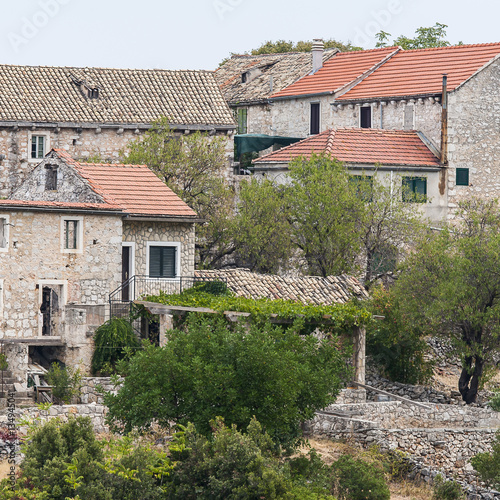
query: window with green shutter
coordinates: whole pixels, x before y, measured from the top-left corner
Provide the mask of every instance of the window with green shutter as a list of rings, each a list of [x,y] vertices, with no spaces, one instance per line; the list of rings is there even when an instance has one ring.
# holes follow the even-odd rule
[[[164,246],[150,246],[149,249],[150,254],[149,257],[149,277],[172,278],[176,278],[176,247]]]
[[[238,130],[238,134],[247,134],[247,108],[238,108],[237,112]]]
[[[421,203],[425,203],[427,200],[427,179],[423,177],[403,177],[402,184],[403,182],[403,192],[402,197],[404,202]]]
[[[366,202],[373,202],[373,176],[359,175],[350,175],[349,178],[349,184],[354,187],[355,192],[358,197],[362,200]]]
[[[467,168],[457,168],[456,171],[456,185],[459,186],[469,186],[469,169]]]

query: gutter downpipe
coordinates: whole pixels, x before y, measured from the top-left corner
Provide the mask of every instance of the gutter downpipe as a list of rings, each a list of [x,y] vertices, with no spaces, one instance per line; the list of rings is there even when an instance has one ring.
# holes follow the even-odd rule
[[[441,196],[445,194],[446,178],[446,170],[444,167],[448,164],[448,160],[447,156],[448,152],[448,94],[447,89],[448,75],[443,73],[443,85],[441,102],[442,100],[442,119],[441,142],[441,156],[440,160],[442,165],[439,187]]]

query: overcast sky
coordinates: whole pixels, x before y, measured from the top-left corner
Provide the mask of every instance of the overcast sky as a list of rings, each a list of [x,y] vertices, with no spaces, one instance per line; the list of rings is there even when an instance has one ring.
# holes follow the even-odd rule
[[[221,60],[231,53],[243,53],[259,46],[267,40],[311,40],[315,38],[332,38],[368,48],[375,46],[374,34],[382,29],[395,37],[403,34],[410,37],[419,26],[431,26],[438,22],[448,25],[448,39],[452,42],[479,43],[500,41],[498,25],[500,6],[499,0],[477,0],[473,2],[461,0],[353,0],[349,2],[330,0],[36,0],[0,0],[2,7],[2,29],[0,33],[0,63],[28,65],[75,66],[92,66],[126,68],[215,69]]]

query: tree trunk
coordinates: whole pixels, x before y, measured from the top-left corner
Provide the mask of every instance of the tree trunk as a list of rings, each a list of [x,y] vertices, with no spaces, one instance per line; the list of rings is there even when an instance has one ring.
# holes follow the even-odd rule
[[[484,365],[484,359],[476,354],[475,356],[467,357],[465,360],[461,375],[459,381],[459,390],[464,401],[468,404],[476,402],[478,389],[480,380],[483,373]]]

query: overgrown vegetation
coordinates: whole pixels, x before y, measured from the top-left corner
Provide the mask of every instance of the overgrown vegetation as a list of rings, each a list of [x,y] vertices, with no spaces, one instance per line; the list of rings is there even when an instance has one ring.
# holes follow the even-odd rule
[[[445,39],[448,26],[437,22],[433,27],[421,27],[416,30],[414,39],[403,35],[401,35],[392,41],[391,46],[400,46],[405,50],[419,49],[450,46],[452,44]],[[376,45],[377,48],[386,47],[389,45],[389,38],[391,34],[381,30],[376,36],[378,41]]]
[[[485,482],[490,486],[497,489],[500,488],[500,431],[498,431],[492,443],[492,452],[488,453],[480,453],[471,459],[471,463],[474,468],[479,474],[480,479]]]
[[[334,336],[321,341],[312,336],[297,335],[303,327],[302,321],[286,328],[267,323],[263,325],[229,324],[222,316],[190,314],[182,328],[168,332],[168,343],[162,348],[150,346],[129,360],[120,362],[120,370],[126,377],[118,393],[105,395],[105,402],[109,408],[107,420],[114,430],[128,432],[135,428],[145,430],[154,422],[166,428],[173,422],[185,425],[192,421],[198,431],[206,435],[210,433],[210,421],[221,415],[229,425],[237,425],[238,429],[245,429],[254,415],[277,443],[284,446],[294,445],[301,434],[301,422],[311,419],[315,412],[333,402],[344,381],[350,376],[345,359],[350,354],[348,345],[342,345],[339,338]]]
[[[312,49],[313,42],[309,41],[300,41],[296,42],[281,40],[274,41],[267,41],[258,48],[250,51],[251,55],[270,54],[276,53],[297,52],[310,52]],[[353,45],[349,42],[345,43],[337,41],[333,39],[324,40],[324,49],[336,48],[343,52],[357,50],[362,50],[362,48]]]
[[[121,318],[112,318],[96,329],[94,336],[94,350],[92,358],[92,373],[104,376],[109,375],[115,372],[116,363],[127,355],[127,349],[136,349],[141,345],[133,330],[131,323],[125,319]]]
[[[434,479],[433,492],[433,500],[460,500],[465,498],[465,496],[461,486],[456,481],[444,479],[439,473]]]
[[[52,394],[56,401],[60,403],[70,403],[73,398],[80,395],[82,384],[82,378],[83,376],[80,369],[63,366],[56,362],[53,362],[45,377],[46,381],[52,386]]]

